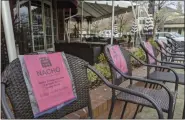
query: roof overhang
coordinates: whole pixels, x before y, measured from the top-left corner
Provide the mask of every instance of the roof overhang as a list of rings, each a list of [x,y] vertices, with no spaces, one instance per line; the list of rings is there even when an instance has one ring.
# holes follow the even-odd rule
[[[83,16],[86,17],[91,16],[93,17],[93,21],[99,20],[104,18],[108,18],[112,16],[112,1],[84,1],[83,4],[83,9],[82,6],[82,2],[79,2],[78,7],[78,11],[77,15],[81,16],[82,14],[82,8],[83,10]],[[132,11],[132,5],[130,1],[114,1],[115,11],[115,16],[116,16],[120,14]],[[133,4],[134,8],[136,5],[134,2]]]

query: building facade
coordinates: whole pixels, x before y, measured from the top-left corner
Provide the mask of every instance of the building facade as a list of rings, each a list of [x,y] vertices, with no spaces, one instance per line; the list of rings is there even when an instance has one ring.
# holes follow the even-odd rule
[[[71,15],[76,14],[74,13],[78,10],[74,10],[77,4],[76,0],[59,0],[61,1],[55,0],[10,0],[10,5],[12,20],[14,31],[16,45],[18,48],[20,54],[23,54],[37,51],[50,50],[54,50],[54,45],[55,41],[60,40],[62,41],[65,35],[64,36],[65,27],[67,20],[65,22],[65,18],[69,16],[70,7],[71,9]],[[71,3],[72,5],[69,4]]]
[[[184,28],[185,30],[184,21],[184,17],[179,17],[181,18],[177,18],[170,20],[166,21],[164,25],[164,31],[167,32],[176,32],[182,35],[184,35]]]
[[[17,54],[27,54],[32,52],[47,51],[47,50],[52,51],[56,48],[54,48],[54,43],[58,41],[64,41],[65,31],[67,20],[64,19],[68,17],[69,17],[69,10],[72,16],[73,15],[77,13],[77,0],[9,0],[13,29],[17,51],[16,49]],[[3,24],[1,21],[1,72],[9,62],[8,60],[8,56],[5,36],[3,28]]]

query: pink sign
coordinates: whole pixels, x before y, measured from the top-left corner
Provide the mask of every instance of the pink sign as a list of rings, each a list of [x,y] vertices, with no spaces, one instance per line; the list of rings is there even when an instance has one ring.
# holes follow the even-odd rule
[[[114,46],[109,47],[110,54],[114,63],[118,69],[119,68],[123,73],[127,73],[128,71],[126,61],[123,55],[122,54],[120,49],[118,45],[114,45]]]
[[[166,50],[165,52],[164,47],[165,49],[164,44],[162,41],[159,41],[159,45],[160,44],[162,48],[162,52],[165,54],[166,54]]]
[[[149,53],[154,57],[155,57],[154,54],[152,46],[149,42],[145,42],[145,46]],[[149,63],[155,63],[155,60],[149,55],[148,54],[149,59]]]
[[[63,59],[61,55],[61,53],[53,53],[55,54],[51,54],[31,55],[26,55],[25,54],[24,59],[30,78],[30,80],[35,97],[38,104],[39,110],[41,112],[49,109],[65,102],[75,98],[73,91],[71,79],[68,72]]]

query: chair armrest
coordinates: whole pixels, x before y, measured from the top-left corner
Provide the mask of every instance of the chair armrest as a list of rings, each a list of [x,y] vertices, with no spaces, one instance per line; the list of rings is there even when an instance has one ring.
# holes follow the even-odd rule
[[[185,65],[179,63],[169,62],[164,61],[160,61],[160,63],[168,64],[172,64],[181,66],[185,68]]]
[[[161,51],[159,51],[167,57],[170,57],[175,58],[173,57],[180,58],[184,58],[184,54],[172,53],[168,51],[166,52],[170,54],[171,55],[167,55],[165,54]]]
[[[174,53],[170,53],[171,55],[175,55],[184,57],[185,55],[185,54]]]
[[[156,84],[164,88],[168,93],[172,95],[170,91],[165,85],[160,83],[153,80],[141,78],[130,76],[129,76],[125,74],[120,70],[110,61],[109,61],[111,66],[120,74],[125,78],[128,79],[130,79],[143,82],[147,82],[152,84]],[[177,78],[177,82],[178,80],[178,76],[176,76]]]
[[[165,48],[163,48],[162,46],[159,47],[162,49],[167,53],[170,54],[171,56],[169,56],[169,57],[174,57],[174,55],[181,56],[184,58],[184,54],[172,53],[166,50]],[[166,55],[162,52],[162,50],[161,50],[162,54]],[[167,56],[168,57],[168,56]]]
[[[185,68],[185,65],[178,63],[171,62],[161,61],[152,56],[149,52],[148,54],[158,62],[160,63],[169,64],[179,65]],[[156,48],[157,50],[163,54],[164,54],[162,51]]]
[[[168,67],[156,65],[147,64],[143,62],[137,58],[133,55],[131,53],[131,56],[142,64],[142,65],[152,67],[158,68],[162,68],[172,71],[172,72],[175,76],[176,79],[175,84],[175,91],[178,91],[178,88],[179,78],[176,72],[174,72],[176,71]]]
[[[169,70],[174,74],[176,79],[175,82],[175,91],[178,91],[178,88],[179,78],[177,74],[177,72],[174,72],[176,71],[168,67],[156,65],[145,64],[145,66],[153,67],[158,68],[163,68]]]
[[[159,119],[163,119],[164,118],[162,109],[159,106],[152,97],[149,96],[139,92],[131,90],[127,88],[124,88],[114,85],[108,81],[105,77],[95,70],[96,69],[91,66],[89,65],[88,64],[87,68],[94,72],[98,77],[102,79],[105,84],[109,87],[113,89],[118,90],[122,92],[123,92],[137,96],[145,99],[149,101],[154,107],[157,111],[159,118]]]
[[[184,58],[184,56],[174,55],[166,55],[166,57],[177,58]]]
[[[15,119],[15,118],[7,102],[5,92],[5,84],[1,83],[1,103],[3,111],[7,119]]]

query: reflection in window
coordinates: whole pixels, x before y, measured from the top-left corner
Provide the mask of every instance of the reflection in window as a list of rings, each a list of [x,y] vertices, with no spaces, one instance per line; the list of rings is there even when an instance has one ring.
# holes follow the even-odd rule
[[[16,3],[16,8],[14,8],[14,15],[15,19],[14,24],[14,29],[16,42],[19,46],[19,50],[20,54],[24,54],[27,53],[32,52],[31,48],[32,44],[31,34],[30,21],[29,16],[30,18],[29,11],[29,2],[25,2],[21,4],[20,3],[20,8],[18,12],[17,8],[18,10],[17,6],[18,6]]]
[[[56,0],[53,0],[53,4],[52,2],[53,8],[53,22],[54,36],[54,41],[58,40],[57,39],[57,5]]]
[[[44,50],[44,41],[43,28],[42,15],[42,11],[41,2],[39,1],[31,1],[31,5],[32,21],[33,33],[34,47],[35,51],[42,50]]]
[[[46,4],[44,4],[44,10],[45,16],[44,14],[45,22],[45,33],[46,37],[45,35],[46,40],[47,48],[53,48],[52,41],[52,28],[51,19],[52,21],[51,16],[51,6],[50,6]]]
[[[22,0],[18,0],[20,1],[15,3],[17,4],[13,6],[13,23],[15,36],[15,40],[16,44],[19,44],[19,48],[20,54],[31,53],[29,52],[44,50],[44,46],[45,44],[47,48],[51,48],[53,47],[52,42],[52,38],[57,39],[57,29],[56,4],[56,0],[42,0],[44,1],[32,0],[28,1]],[[52,2],[53,7],[49,5],[51,4],[46,4]],[[52,22],[52,18],[53,16],[53,20]],[[53,26],[52,24],[53,21]],[[53,34],[52,32],[53,29]]]

